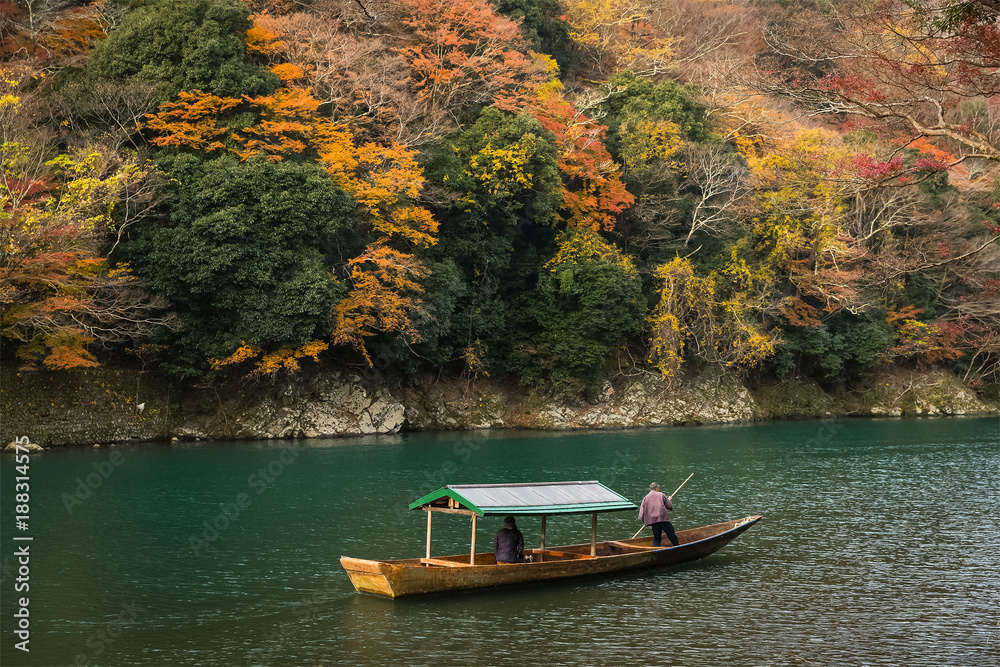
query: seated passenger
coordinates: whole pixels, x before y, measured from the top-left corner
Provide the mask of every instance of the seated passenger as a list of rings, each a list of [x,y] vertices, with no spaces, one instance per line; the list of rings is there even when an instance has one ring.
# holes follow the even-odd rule
[[[504,518],[504,527],[497,531],[494,541],[494,555],[497,563],[514,563],[527,562],[531,559],[524,557],[524,542],[523,535],[517,527],[513,516],[508,516]]]

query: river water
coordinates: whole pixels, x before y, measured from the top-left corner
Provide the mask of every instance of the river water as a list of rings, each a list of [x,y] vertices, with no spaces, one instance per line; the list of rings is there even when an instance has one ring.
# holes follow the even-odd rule
[[[408,435],[365,439],[146,446],[49,451],[30,460],[30,517],[27,531],[15,529],[15,460],[6,454],[2,462],[0,661],[4,665],[686,665],[933,665],[994,666],[1000,664],[1000,456],[997,418],[806,422],[565,434],[531,433]],[[675,500],[674,525],[680,529],[758,514],[766,518],[719,553],[695,563],[669,569],[513,589],[391,601],[355,593],[338,562],[341,555],[376,558],[420,556],[424,552],[425,515],[404,510],[408,503],[442,484],[597,479],[638,503],[652,480],[670,492],[693,471],[694,475]],[[467,518],[443,516],[435,520],[433,554],[465,553],[469,539]],[[590,516],[549,518],[547,545],[590,541]],[[598,539],[630,537],[639,526],[632,512],[600,515]],[[16,620],[21,596],[29,597],[28,653],[17,650]],[[29,544],[29,592],[15,592],[19,577],[16,550]],[[531,547],[537,540],[539,521],[526,516],[518,521]],[[489,543],[500,519],[482,520],[479,544]]]

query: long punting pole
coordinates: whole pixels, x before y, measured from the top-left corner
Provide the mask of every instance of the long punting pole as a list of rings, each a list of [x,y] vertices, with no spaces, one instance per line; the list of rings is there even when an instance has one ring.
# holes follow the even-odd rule
[[[432,516],[432,512],[428,508],[427,513],[427,535],[426,554],[426,558],[431,558],[431,536]]]
[[[678,493],[681,489],[693,475],[695,473],[691,473],[682,483],[675,491],[674,493],[670,495],[671,498]],[[646,526],[643,526],[634,534],[632,539],[635,539],[642,531]]]
[[[474,513],[472,516],[472,533],[471,542],[470,565],[475,565],[476,544],[476,540],[477,520],[478,516]]]
[[[595,511],[592,515],[592,529],[591,552],[591,557],[596,556],[596,542],[597,520],[597,514]]]
[[[687,482],[693,475],[695,473],[691,473],[677,489],[673,493],[670,497],[672,498],[672,496],[676,495]]]

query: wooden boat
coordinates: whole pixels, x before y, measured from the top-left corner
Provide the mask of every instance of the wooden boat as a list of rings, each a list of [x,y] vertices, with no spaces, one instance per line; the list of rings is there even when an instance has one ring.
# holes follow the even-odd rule
[[[457,590],[486,588],[673,565],[703,558],[721,549],[763,517],[755,516],[676,532],[680,545],[652,546],[652,537],[596,541],[597,512],[636,508],[635,504],[597,482],[557,482],[538,484],[502,485],[470,485],[446,487],[411,504],[411,509],[422,509],[428,513],[428,544],[425,558],[389,560],[367,560],[343,556],[340,561],[358,592],[395,597]],[[516,513],[542,515],[542,541],[539,549],[526,549],[524,554],[532,556],[532,562],[510,564],[496,563],[493,552],[477,552],[475,548],[476,520],[480,516]],[[430,556],[431,512],[471,515],[473,524],[472,548],[469,554],[434,557]],[[592,538],[590,543],[548,548],[544,544],[545,518],[550,514],[582,514],[592,514]],[[500,504],[484,502],[483,490],[493,497],[502,496]],[[552,502],[552,490],[562,493],[562,502]],[[511,504],[511,498],[522,500],[520,504]]]

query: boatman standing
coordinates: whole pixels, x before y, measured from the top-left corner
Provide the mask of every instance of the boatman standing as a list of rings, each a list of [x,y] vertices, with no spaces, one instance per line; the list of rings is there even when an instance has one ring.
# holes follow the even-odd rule
[[[670,512],[672,508],[672,501],[670,497],[659,491],[659,485],[654,481],[650,486],[650,491],[643,499],[641,503],[638,518],[643,524],[652,528],[654,537],[653,546],[661,546],[661,535],[664,531],[673,546],[677,546],[679,542],[674,529],[670,521]]]

